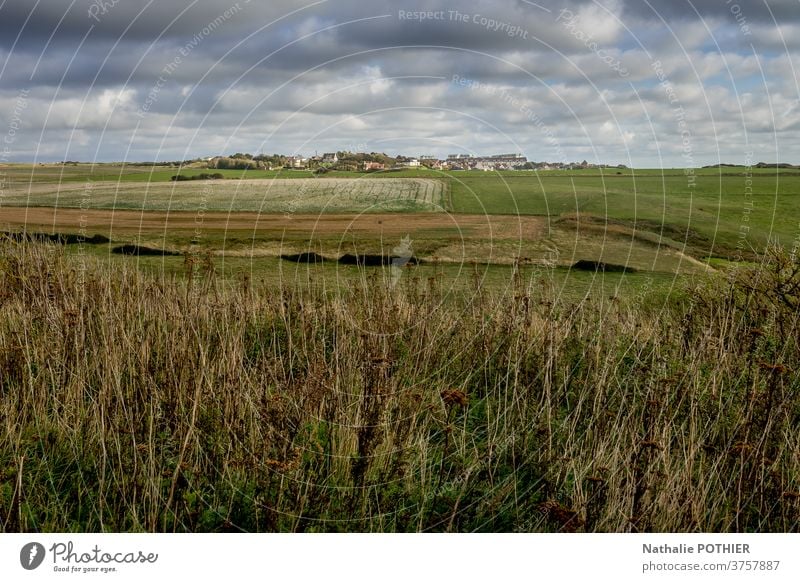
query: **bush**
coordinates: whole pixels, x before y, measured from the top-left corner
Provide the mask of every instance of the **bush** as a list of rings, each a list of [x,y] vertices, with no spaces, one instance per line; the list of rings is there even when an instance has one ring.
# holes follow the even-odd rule
[[[172,181],[182,181],[205,180],[220,180],[226,177],[221,173],[202,173],[195,175],[185,175],[181,174],[170,177]]]

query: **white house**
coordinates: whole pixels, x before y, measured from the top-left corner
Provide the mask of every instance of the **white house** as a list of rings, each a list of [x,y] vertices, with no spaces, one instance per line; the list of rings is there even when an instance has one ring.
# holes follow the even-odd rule
[[[292,168],[297,169],[301,169],[307,167],[308,163],[308,159],[304,157],[300,156],[292,156],[287,159],[287,165]]]

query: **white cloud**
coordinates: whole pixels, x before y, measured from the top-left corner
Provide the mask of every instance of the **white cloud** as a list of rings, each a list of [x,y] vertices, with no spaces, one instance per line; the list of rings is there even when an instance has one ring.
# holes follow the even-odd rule
[[[399,21],[396,4],[383,0],[368,4],[342,0],[302,12],[240,43],[253,31],[297,6],[287,1],[263,6],[254,4],[209,35],[172,72],[146,115],[136,116],[165,67],[196,32],[230,5],[210,0],[164,31],[172,7],[165,4],[141,16],[148,26],[135,26],[112,52],[112,46],[132,13],[132,3],[116,6],[114,14],[76,52],[86,24],[67,17],[40,62],[41,48],[59,19],[55,7],[36,21],[33,34],[10,53],[9,35],[0,36],[0,58],[10,62],[0,78],[0,109],[11,112],[21,87],[31,91],[14,149],[21,157],[35,151],[43,133],[41,153],[52,158],[122,158],[130,145],[135,159],[194,157],[232,150],[311,151],[367,142],[392,153],[517,150],[555,160],[554,149],[531,115],[545,124],[569,158],[585,157],[594,145],[598,155],[623,161],[629,147],[635,165],[657,162],[655,143],[663,143],[667,163],[680,164],[680,152],[672,148],[677,130],[674,108],[682,105],[693,130],[696,157],[739,156],[747,139],[755,150],[800,158],[796,136],[800,122],[800,89],[795,72],[800,71],[800,30],[797,18],[771,23],[757,2],[739,0],[753,33],[745,37],[724,2],[694,0],[703,20],[691,12],[678,13],[672,4],[651,0],[669,28],[650,10],[630,0],[568,0],[544,3],[554,11],[549,13],[528,4],[481,0],[459,10],[520,26],[528,35],[513,37],[472,23]],[[556,21],[560,7],[569,7],[596,45],[588,46]],[[444,0],[410,0],[403,9],[453,10]],[[652,66],[659,59],[678,103],[671,103]],[[452,84],[453,74],[485,84],[480,91]],[[629,75],[621,75],[597,54],[601,48],[605,57],[618,59]],[[0,32],[12,28],[16,8],[0,24]],[[383,14],[394,16],[355,24],[342,23]],[[165,35],[158,41],[147,27]],[[327,32],[316,33],[334,24],[343,25]]]

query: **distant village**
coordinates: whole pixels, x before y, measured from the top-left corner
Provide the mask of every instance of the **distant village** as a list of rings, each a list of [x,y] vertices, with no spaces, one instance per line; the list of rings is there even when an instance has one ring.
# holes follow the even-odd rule
[[[377,172],[404,169],[425,169],[447,171],[491,171],[514,170],[567,170],[605,168],[627,168],[622,164],[614,166],[588,163],[587,161],[566,163],[562,162],[531,162],[521,153],[480,156],[464,154],[450,154],[443,160],[431,155],[421,155],[417,157],[398,156],[392,157],[382,153],[371,153],[340,151],[307,157],[295,156],[236,153],[231,156],[218,156],[193,161],[191,165],[213,169],[259,169],[270,170],[285,169],[308,170],[322,172],[333,170],[344,171]]]

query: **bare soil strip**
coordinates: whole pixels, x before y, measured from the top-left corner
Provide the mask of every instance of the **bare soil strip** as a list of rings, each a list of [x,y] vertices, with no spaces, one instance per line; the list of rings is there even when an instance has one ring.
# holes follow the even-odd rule
[[[24,229],[32,232],[67,233],[101,234],[113,238],[114,235],[149,234],[185,235],[199,230],[204,233],[246,232],[269,239],[283,235],[334,236],[347,233],[365,236],[451,236],[487,240],[497,239],[528,240],[540,240],[548,235],[548,221],[547,217],[495,215],[457,215],[441,213],[331,214],[263,214],[248,212],[148,212],[39,207],[0,207],[0,230],[13,231]]]

